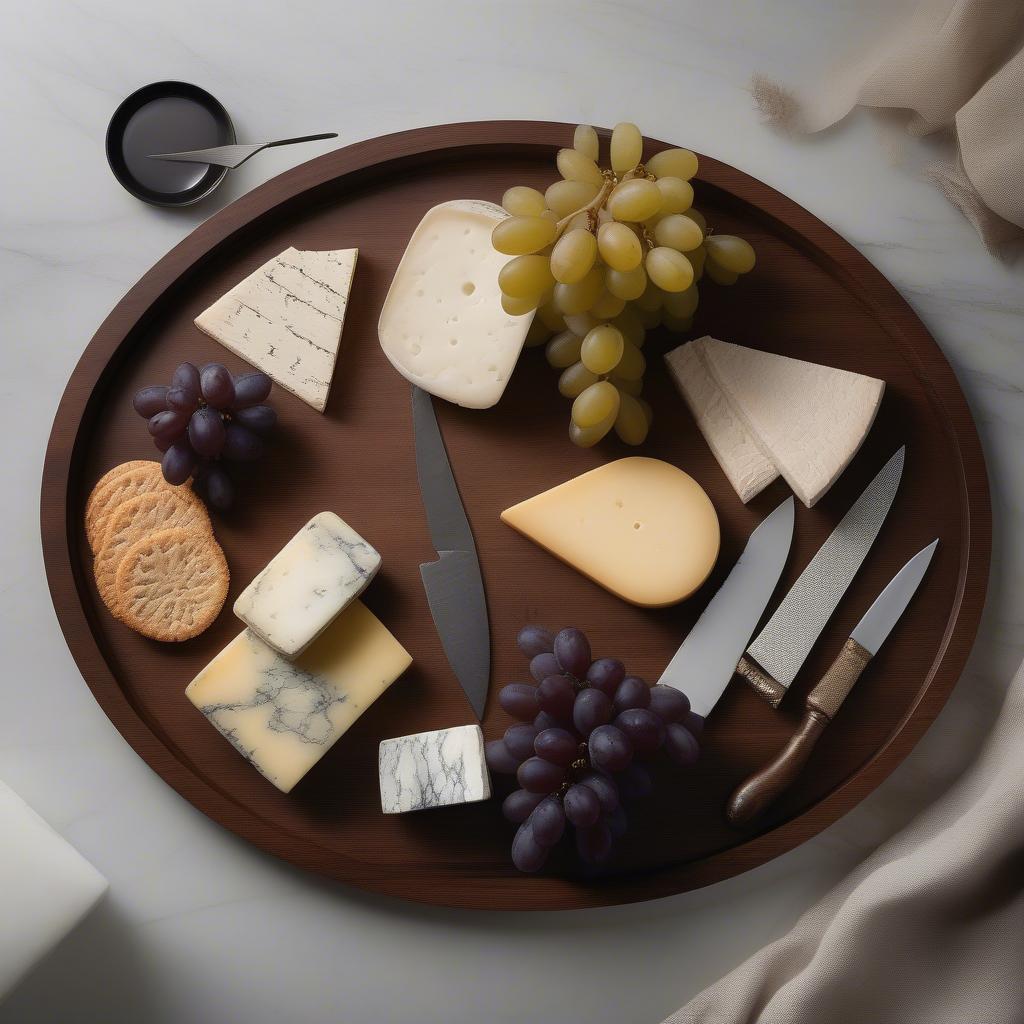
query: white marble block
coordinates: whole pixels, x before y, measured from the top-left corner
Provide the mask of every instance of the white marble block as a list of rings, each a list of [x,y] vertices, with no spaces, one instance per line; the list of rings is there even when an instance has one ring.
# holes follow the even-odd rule
[[[382,812],[392,814],[484,800],[491,796],[490,780],[484,757],[484,741],[482,732],[478,724],[414,734],[382,741],[379,748],[379,774]]]

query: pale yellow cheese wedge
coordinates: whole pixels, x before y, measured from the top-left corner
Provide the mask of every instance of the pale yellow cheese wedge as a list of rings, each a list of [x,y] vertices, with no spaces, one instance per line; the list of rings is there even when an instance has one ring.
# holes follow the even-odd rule
[[[717,558],[721,538],[717,514],[707,494],[693,478],[668,462],[642,457],[632,457],[604,465],[505,510],[500,517],[507,524],[624,601],[644,607],[669,606],[691,595],[708,578]]]

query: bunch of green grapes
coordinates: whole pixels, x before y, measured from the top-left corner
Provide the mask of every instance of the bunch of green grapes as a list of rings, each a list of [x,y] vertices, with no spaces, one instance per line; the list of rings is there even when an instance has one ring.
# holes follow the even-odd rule
[[[754,267],[755,253],[749,243],[739,237],[709,233],[704,216],[693,206],[692,179],[698,168],[697,156],[686,149],[668,149],[642,164],[643,138],[633,123],[618,123],[611,135],[608,169],[599,167],[600,146],[596,131],[590,125],[577,126],[572,148],[559,150],[556,163],[561,177],[544,192],[520,185],[507,190],[501,203],[510,216],[496,225],[491,239],[496,250],[512,257],[499,273],[503,308],[512,316],[538,310],[526,344],[546,344],[547,361],[561,372],[557,388],[572,404],[570,438],[581,447],[593,446],[613,429],[624,443],[637,446],[646,439],[653,411],[641,396],[646,362],[643,350],[646,331],[659,325],[680,333],[690,329],[698,303],[697,283],[704,274],[719,284],[731,284]]]

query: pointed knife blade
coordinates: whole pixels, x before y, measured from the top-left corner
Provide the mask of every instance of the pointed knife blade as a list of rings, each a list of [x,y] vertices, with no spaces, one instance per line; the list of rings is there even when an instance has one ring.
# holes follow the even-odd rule
[[[888,513],[901,480],[905,456],[904,445],[888,461],[838,524],[793,585],[760,633],[749,646],[739,668],[757,692],[775,706],[780,702],[873,544]]]
[[[417,472],[431,539],[439,557],[438,561],[422,564],[420,569],[428,604],[447,659],[478,718],[482,720],[488,692],[490,673],[490,638],[486,598],[479,561],[471,529],[455,482],[429,394],[413,386],[413,418]]]
[[[733,675],[744,645],[753,631],[773,592],[787,559],[794,530],[794,499],[790,497],[776,508],[752,533],[740,557],[662,674],[658,684],[669,685],[686,692],[695,713],[705,717],[717,702]]]

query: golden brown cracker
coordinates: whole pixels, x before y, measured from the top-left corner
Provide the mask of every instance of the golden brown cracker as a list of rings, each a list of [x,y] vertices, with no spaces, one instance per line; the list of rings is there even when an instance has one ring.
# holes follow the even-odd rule
[[[172,486],[163,481],[159,463],[145,463],[140,466],[116,476],[94,491],[87,506],[85,521],[86,536],[91,549],[95,554],[101,546],[111,512],[123,502],[141,494]],[[191,493],[191,485],[185,484],[181,488]]]

